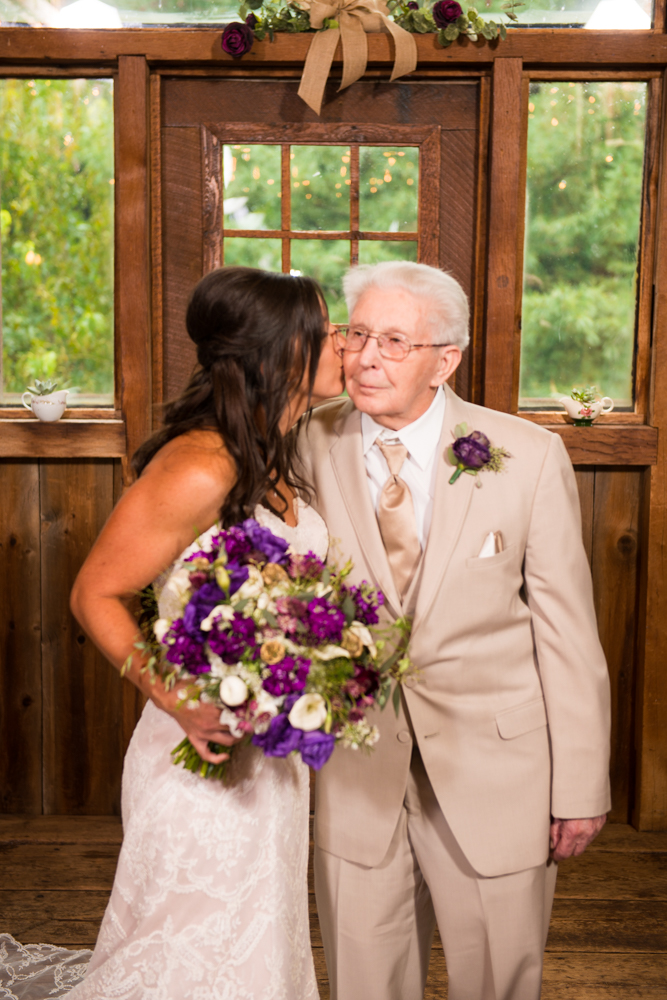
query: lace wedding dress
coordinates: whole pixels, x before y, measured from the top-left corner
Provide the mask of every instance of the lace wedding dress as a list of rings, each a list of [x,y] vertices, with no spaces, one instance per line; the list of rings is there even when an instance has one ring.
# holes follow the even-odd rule
[[[252,745],[239,751],[233,759],[230,784],[203,779],[171,763],[170,752],[184,736],[177,722],[149,701],[136,728],[125,759],[122,790],[124,838],[112,893],[85,978],[67,994],[73,1000],[302,1000],[318,998],[310,944],[307,888],[309,771],[299,758],[266,758]],[[296,551],[326,555],[328,540],[325,524],[313,509],[297,500],[298,525],[291,529],[265,508],[256,509],[257,521],[287,540]],[[158,583],[160,615],[180,614],[180,606],[173,608],[168,574]],[[19,994],[31,1000],[64,995],[65,991]],[[181,556],[199,548],[214,527]]]

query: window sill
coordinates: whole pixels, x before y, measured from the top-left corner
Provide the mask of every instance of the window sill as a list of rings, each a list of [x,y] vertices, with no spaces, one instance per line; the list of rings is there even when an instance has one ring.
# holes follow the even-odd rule
[[[586,427],[578,427],[562,423],[557,424],[545,424],[546,428],[560,435],[568,451],[571,460],[574,465],[634,466],[649,466],[657,464],[658,456],[658,429],[644,425],[619,424],[613,425],[608,423]]]
[[[0,420],[0,457],[7,458],[113,458],[126,456],[126,438],[124,421],[115,419],[91,420],[66,418],[52,423],[41,422],[35,419],[18,418]]]

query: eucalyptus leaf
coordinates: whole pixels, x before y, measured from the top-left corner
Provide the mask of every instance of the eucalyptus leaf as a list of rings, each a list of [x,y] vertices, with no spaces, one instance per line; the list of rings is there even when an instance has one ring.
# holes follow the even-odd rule
[[[400,708],[400,685],[396,684],[393,692],[392,699],[393,704],[397,717],[399,716]]]

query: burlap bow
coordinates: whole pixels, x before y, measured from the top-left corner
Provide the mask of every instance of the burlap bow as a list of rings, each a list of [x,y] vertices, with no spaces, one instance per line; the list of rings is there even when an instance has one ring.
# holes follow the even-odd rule
[[[384,0],[333,0],[327,3],[320,0],[300,0],[299,6],[309,12],[311,28],[321,29],[326,19],[337,20],[339,27],[320,31],[313,37],[305,63],[298,94],[319,116],[325,87],[339,37],[342,41],[343,57],[343,76],[339,90],[344,89],[359,79],[365,71],[367,63],[367,48],[366,33],[386,31],[392,35],[395,43],[395,59],[390,81],[415,70],[417,63],[417,50],[414,36],[400,27],[388,17],[388,9]]]

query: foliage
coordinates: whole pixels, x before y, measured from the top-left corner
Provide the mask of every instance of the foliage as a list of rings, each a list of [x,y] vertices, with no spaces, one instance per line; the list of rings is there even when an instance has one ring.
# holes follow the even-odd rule
[[[26,391],[35,396],[43,396],[51,394],[57,389],[58,383],[51,380],[52,379],[47,379],[43,382],[36,378],[34,386],[28,386]]]
[[[471,7],[452,22],[443,27],[434,21],[432,0],[389,0],[388,8],[394,21],[405,30],[411,33],[437,33],[437,40],[442,47],[448,47],[460,36],[467,36],[474,42],[480,37],[489,41],[506,37],[505,24],[484,20],[475,8]],[[241,20],[248,22],[253,29],[256,38],[260,41],[267,37],[272,41],[276,32],[302,33],[311,30],[309,12],[300,8],[298,0],[282,3],[277,0],[242,0],[238,13]],[[518,21],[515,9],[525,5],[519,0],[503,0],[502,11],[511,21]],[[326,18],[323,30],[339,27],[338,21]]]
[[[637,256],[643,168],[646,84],[626,81],[615,83],[532,83],[530,93],[527,193],[527,211],[522,322],[521,397],[545,399],[569,393],[572,384],[599,384],[603,392],[627,403],[631,400],[631,381],[634,340]]]
[[[111,80],[25,80],[0,81],[0,114],[2,201],[2,324],[4,392],[22,392],[27,381],[54,377],[83,393],[111,394],[113,390],[113,109]]]
[[[596,386],[586,386],[588,387],[573,388],[570,395],[572,399],[583,404],[590,404],[596,401],[598,397]]]

